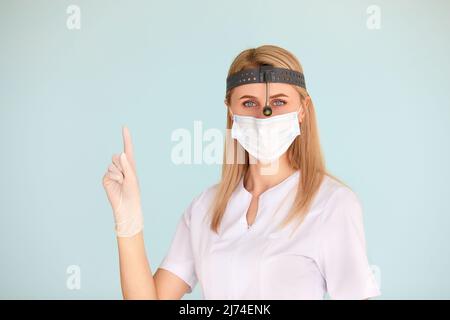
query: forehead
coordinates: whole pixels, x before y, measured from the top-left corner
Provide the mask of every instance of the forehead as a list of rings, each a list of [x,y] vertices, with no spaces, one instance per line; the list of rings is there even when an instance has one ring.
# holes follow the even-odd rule
[[[265,98],[266,94],[266,83],[252,83],[238,86],[233,89],[232,99],[238,99],[244,95],[250,95],[261,98],[261,99]],[[273,83],[269,82],[268,85],[269,96],[270,96],[282,93],[287,95],[290,98],[299,96],[295,88],[291,84],[281,83]]]

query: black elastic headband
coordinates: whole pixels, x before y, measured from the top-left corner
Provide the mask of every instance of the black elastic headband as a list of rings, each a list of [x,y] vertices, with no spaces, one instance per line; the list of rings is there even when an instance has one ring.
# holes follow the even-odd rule
[[[300,72],[295,71],[290,69],[274,67],[266,64],[262,64],[259,68],[248,69],[237,72],[229,76],[226,81],[227,87],[226,89],[227,91],[237,86],[246,84],[251,83],[260,83],[275,82],[293,84],[306,89],[304,75]]]

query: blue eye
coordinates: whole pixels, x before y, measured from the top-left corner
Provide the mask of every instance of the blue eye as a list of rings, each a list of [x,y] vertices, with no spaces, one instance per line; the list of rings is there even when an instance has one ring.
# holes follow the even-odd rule
[[[286,104],[287,103],[283,100],[276,100],[273,102],[281,102],[284,104],[274,104],[277,106],[281,106]]]
[[[254,107],[256,105],[254,101],[248,100],[243,103],[244,107]],[[247,103],[247,102],[253,103],[253,105],[252,106],[248,106]]]

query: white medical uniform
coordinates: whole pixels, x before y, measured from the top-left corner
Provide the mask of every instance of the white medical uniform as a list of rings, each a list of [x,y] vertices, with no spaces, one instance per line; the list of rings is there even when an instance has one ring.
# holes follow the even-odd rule
[[[305,219],[289,239],[290,233],[293,229],[294,223],[280,231],[276,229],[277,224],[286,216],[293,202],[299,181],[300,171],[296,171],[281,182],[259,195],[258,211],[252,227],[248,228],[246,214],[252,198],[251,193],[245,189],[242,177],[228,202],[219,231],[219,235],[210,230],[209,219],[205,219],[208,208],[212,202],[217,188],[217,184],[211,186],[195,197],[181,216],[168,252],[159,267],[170,271],[186,282],[190,287],[190,293],[198,281],[201,286],[203,299],[322,299],[327,291],[331,299],[363,299],[376,296],[381,294],[369,264],[367,256],[361,204],[353,191],[326,175]]]

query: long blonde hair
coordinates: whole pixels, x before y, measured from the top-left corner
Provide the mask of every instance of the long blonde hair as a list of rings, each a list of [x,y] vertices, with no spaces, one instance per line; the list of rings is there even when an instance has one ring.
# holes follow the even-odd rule
[[[301,125],[301,135],[297,136],[287,151],[288,161],[291,167],[301,172],[296,196],[293,205],[284,221],[279,226],[284,227],[298,217],[299,225],[306,215],[313,199],[318,190],[325,174],[343,184],[345,184],[327,171],[320,145],[314,106],[311,99],[305,100],[310,94],[304,89],[294,85],[304,106],[305,113]],[[232,142],[232,139],[228,133],[225,138],[223,162],[221,179],[217,186],[217,191],[211,206],[211,230],[217,233],[230,197],[249,167],[249,156],[246,150],[244,161],[226,161],[230,154],[237,155],[237,144]],[[286,68],[304,73],[303,69],[296,57],[285,49],[272,45],[263,45],[256,48],[247,49],[238,54],[229,68],[228,75],[247,69],[254,68],[265,63],[277,67]],[[226,132],[230,131],[232,124],[231,112],[227,112]],[[226,92],[225,100],[230,106],[230,99],[233,89]]]

